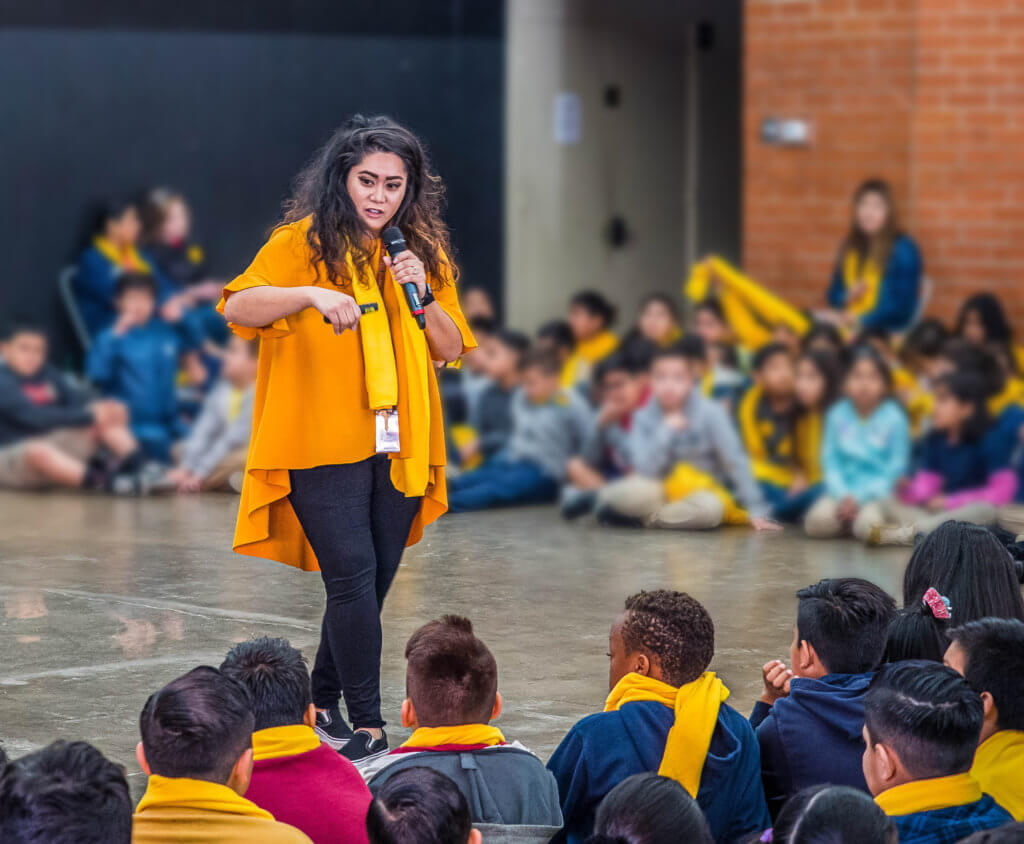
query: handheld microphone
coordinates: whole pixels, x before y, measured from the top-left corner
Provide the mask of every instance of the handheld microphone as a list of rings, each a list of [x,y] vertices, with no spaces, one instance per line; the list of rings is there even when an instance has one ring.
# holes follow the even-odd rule
[[[409,309],[421,330],[425,328],[425,317],[424,308],[419,296],[416,284],[408,281],[402,285]],[[393,260],[402,252],[407,250],[407,245],[403,234],[397,226],[392,226],[382,231],[382,239],[389,255]]]

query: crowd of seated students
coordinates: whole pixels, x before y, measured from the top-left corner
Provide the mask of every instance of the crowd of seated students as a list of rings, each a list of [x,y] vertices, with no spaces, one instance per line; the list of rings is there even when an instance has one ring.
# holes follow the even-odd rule
[[[251,422],[259,345],[229,338],[223,318],[213,309],[223,284],[208,277],[202,248],[191,238],[190,211],[182,195],[160,188],[149,192],[142,200],[112,199],[99,206],[71,286],[76,310],[88,337],[81,376],[63,373],[48,362],[48,339],[43,328],[28,320],[5,321],[0,332],[0,488],[33,489],[67,487],[134,495],[157,491],[191,492],[238,487],[244,469]]]
[[[902,611],[885,591],[863,578],[829,578],[797,591],[790,655],[762,666],[763,693],[748,718],[730,706],[730,689],[714,670],[715,625],[706,608],[690,594],[662,589],[632,594],[609,622],[607,697],[568,731],[546,764],[494,723],[513,702],[502,698],[497,660],[466,618],[446,615],[416,629],[406,645],[406,695],[399,718],[411,735],[391,752],[354,765],[319,735],[308,668],[301,654],[284,639],[255,638],[233,646],[219,667],[198,666],[151,695],[141,708],[137,761],[149,782],[134,810],[124,770],[87,743],[59,741],[17,759],[0,761],[0,839],[11,844],[124,844],[131,842],[357,842],[361,844],[477,844],[481,841],[667,844],[671,842],[839,842],[845,844],[940,844],[944,842],[1021,842],[1024,831],[1024,611],[1017,564],[987,528],[947,521],[916,549],[906,568]]]

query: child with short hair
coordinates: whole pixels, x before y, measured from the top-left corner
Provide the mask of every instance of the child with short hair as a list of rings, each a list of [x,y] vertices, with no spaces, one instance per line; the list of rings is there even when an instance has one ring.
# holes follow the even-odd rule
[[[946,664],[964,676],[971,688],[981,696],[984,715],[979,745],[970,771],[985,793],[989,794],[1018,821],[1024,821],[1024,622],[1014,619],[987,618],[967,623],[950,631],[951,644],[945,655]]]
[[[977,693],[951,668],[925,661],[909,661],[881,667],[864,699],[864,776],[877,803],[896,823],[901,844],[939,844],[955,842],[975,831],[998,827],[1013,820],[1010,814],[986,793],[969,773],[983,724],[983,704]]]
[[[563,488],[561,497],[562,515],[568,519],[577,518],[592,511],[596,504],[598,491],[607,483],[628,474],[632,469],[629,459],[629,434],[633,415],[647,398],[647,369],[637,369],[642,365],[637,357],[623,349],[607,357],[596,366],[594,378],[599,403],[596,420],[592,433],[579,455],[572,457],[567,465],[567,483]]]
[[[232,335],[222,359],[221,377],[204,400],[199,415],[188,436],[175,450],[179,452],[178,465],[164,476],[164,483],[183,493],[241,488],[241,474],[245,469],[251,431],[259,351],[259,339],[247,340]]]
[[[657,352],[652,367],[652,397],[633,417],[629,441],[630,461],[635,473],[602,488],[598,498],[597,513],[599,520],[614,524],[632,524],[675,529],[708,529],[724,524],[750,524],[758,529],[778,529],[778,525],[766,518],[767,506],[750,473],[749,463],[731,420],[717,403],[704,397],[696,384],[702,372],[679,344]]]
[[[804,521],[805,533],[816,538],[832,538],[851,533],[865,543],[870,539],[872,527],[880,521],[880,501],[891,495],[898,482],[906,473],[910,455],[910,433],[906,413],[891,397],[892,382],[889,367],[877,351],[866,345],[854,350],[851,366],[845,380],[845,398],[832,407],[826,417],[822,458],[825,492],[810,509]]]
[[[366,818],[366,830],[370,844],[481,844],[481,833],[473,828],[468,803],[458,786],[447,777],[430,768],[412,767],[396,775],[377,792],[369,807]]]
[[[402,725],[414,729],[412,736],[389,754],[360,767],[374,794],[400,772],[411,767],[428,767],[446,775],[458,785],[469,803],[473,823],[534,828],[528,834],[546,842],[562,827],[557,786],[553,777],[536,756],[518,742],[508,743],[500,730],[489,723],[501,715],[503,701],[499,691],[496,660],[485,644],[474,634],[472,623],[464,617],[449,615],[424,625],[411,636],[406,647],[406,698],[402,706]]]
[[[1010,465],[1012,445],[1004,433],[991,425],[986,408],[985,384],[981,376],[971,372],[954,372],[939,377],[934,384],[934,407],[932,415],[932,429],[919,445],[918,469],[902,486],[898,493],[880,502],[878,521],[870,526],[869,541],[873,544],[913,545],[917,535],[930,533],[945,521],[954,520],[986,525],[996,523],[997,508],[1013,501],[1017,488],[1017,474]]]
[[[675,300],[666,294],[655,292],[646,295],[641,301],[639,312],[635,326],[623,341],[623,347],[643,339],[658,348],[667,346],[678,341],[682,335],[679,310]]]
[[[146,485],[139,473],[143,462],[137,441],[129,429],[127,409],[119,401],[95,399],[47,362],[48,341],[43,328],[23,321],[9,326],[0,343],[0,487],[18,489],[44,489],[57,486],[130,494],[145,492]]]
[[[658,590],[630,595],[609,634],[609,694],[602,713],[586,716],[570,730],[548,762],[558,782],[566,828],[556,840],[579,844],[591,833],[600,801],[619,783],[635,773],[654,772],[678,781],[702,808],[716,841],[732,841],[769,826],[755,736],[747,720],[725,703],[730,692],[708,667],[714,655],[714,625],[705,608],[687,593]]]
[[[68,742],[59,740],[11,762],[0,761],[0,840],[13,844],[44,842],[53,844],[130,844],[132,835],[132,800],[123,766],[107,760],[98,749],[83,741]]]
[[[137,747],[137,761],[148,778],[147,788],[133,815],[132,844],[168,844],[172,842],[216,841],[220,844],[311,844],[309,837],[294,827],[276,821],[272,815],[244,797],[251,778],[253,763],[252,737],[254,718],[248,690],[237,681],[209,666],[199,666],[148,697],[139,719],[141,739]]]
[[[480,394],[468,419],[470,438],[459,447],[460,461],[464,466],[472,461],[485,461],[495,456],[509,441],[512,431],[512,399],[516,388],[519,384],[523,359],[529,349],[529,338],[520,332],[507,329],[500,329],[492,335],[485,337],[480,347],[484,373],[490,382]]]
[[[566,362],[562,374],[562,387],[586,387],[592,375],[594,365],[618,348],[619,340],[610,330],[616,315],[616,309],[603,294],[593,290],[586,290],[575,293],[569,303],[568,322],[572,333],[575,348]]]
[[[179,361],[185,349],[178,333],[156,315],[156,288],[151,276],[127,274],[118,278],[116,302],[118,315],[116,323],[97,337],[87,357],[86,370],[89,379],[106,394],[123,401],[129,408],[133,433],[147,455],[163,462],[169,462],[172,442],[184,431],[179,416],[175,389]]]
[[[560,385],[560,368],[557,356],[552,351],[537,349],[525,355],[522,370],[522,386],[517,390],[512,403],[512,435],[506,447],[479,468],[465,473],[451,480],[448,487],[448,508],[451,513],[502,506],[555,501],[570,458],[579,453],[590,434],[594,422],[585,401],[572,390],[565,390]]]
[[[796,422],[799,412],[795,388],[795,368],[789,349],[780,343],[772,343],[756,351],[752,363],[754,383],[741,399],[736,413],[742,444],[750,458],[752,476],[759,485],[764,498],[771,504],[771,517],[782,520],[797,520],[806,509],[790,500],[804,491],[805,484],[797,482],[799,470],[795,439]]]
[[[797,617],[789,657],[789,668],[780,660],[769,661],[763,668],[764,690],[750,718],[759,740],[764,785],[770,810],[775,815],[787,799],[804,788],[824,782],[867,790],[860,763],[864,747],[860,732],[863,719],[863,699],[885,647],[887,630],[895,612],[895,601],[878,586],[858,578],[825,579],[797,592]]]

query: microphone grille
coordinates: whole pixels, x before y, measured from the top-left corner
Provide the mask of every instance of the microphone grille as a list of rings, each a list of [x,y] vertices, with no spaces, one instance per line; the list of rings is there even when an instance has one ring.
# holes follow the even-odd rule
[[[396,226],[392,226],[385,229],[382,233],[382,239],[390,256],[394,257],[398,254],[406,249],[406,243],[401,229]]]

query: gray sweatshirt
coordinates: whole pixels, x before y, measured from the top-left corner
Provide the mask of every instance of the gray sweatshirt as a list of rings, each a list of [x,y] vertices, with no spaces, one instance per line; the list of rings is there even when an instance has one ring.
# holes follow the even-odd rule
[[[717,402],[705,398],[694,388],[682,410],[688,425],[679,432],[665,424],[663,410],[654,398],[634,414],[630,433],[629,448],[633,469],[639,474],[655,478],[665,478],[677,464],[684,463],[711,475],[734,494],[739,504],[755,517],[764,516],[769,509],[751,473],[749,460],[731,419]]]
[[[561,391],[545,404],[531,404],[520,387],[512,399],[512,434],[505,453],[511,460],[524,460],[536,464],[549,476],[560,481],[564,479],[567,462],[571,457],[580,453],[595,424],[593,414],[586,402],[572,390]]]
[[[219,380],[203,402],[200,413],[184,444],[181,465],[201,478],[206,479],[230,452],[248,446],[254,407],[254,386],[244,392],[237,414],[232,416],[232,396],[234,389],[226,380]]]

